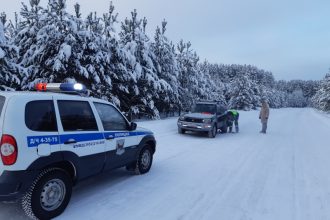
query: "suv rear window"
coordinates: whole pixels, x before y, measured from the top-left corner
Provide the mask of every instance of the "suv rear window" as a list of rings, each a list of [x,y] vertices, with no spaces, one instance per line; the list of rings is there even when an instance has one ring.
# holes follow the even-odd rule
[[[97,131],[98,129],[95,117],[88,101],[76,101],[60,100],[62,101],[58,101],[58,105],[62,124],[64,131]]]
[[[32,101],[26,104],[25,113],[25,121],[26,125],[29,129],[34,131],[49,132],[57,131],[57,125],[55,112],[54,108],[54,104],[52,100],[42,100],[40,101]]]
[[[2,112],[2,111],[5,101],[5,97],[1,96],[0,97],[0,117]]]

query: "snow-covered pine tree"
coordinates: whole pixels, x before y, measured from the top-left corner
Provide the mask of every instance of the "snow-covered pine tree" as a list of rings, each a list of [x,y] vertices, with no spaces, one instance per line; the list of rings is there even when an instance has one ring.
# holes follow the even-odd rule
[[[313,97],[318,89],[319,85],[319,81],[314,81],[310,80],[306,81],[302,80],[292,80],[288,81],[280,80],[275,83],[275,88],[279,91],[286,94],[286,99],[281,106],[282,107],[303,107],[310,106],[312,97]]]
[[[228,102],[228,104],[229,108],[245,110],[250,110],[254,108],[255,108],[254,103],[254,102],[256,98],[253,89],[253,83],[251,79],[249,79],[248,75],[244,73],[239,73],[241,74],[236,74],[236,76],[231,83],[229,89],[228,94],[230,98]]]
[[[128,100],[131,82],[133,81],[132,76],[128,71],[127,66],[129,66],[128,61],[126,54],[125,48],[123,48],[119,41],[115,28],[117,22],[118,15],[115,11],[115,8],[112,2],[110,2],[108,13],[103,14],[103,21],[104,25],[103,34],[104,39],[105,39],[103,47],[105,52],[104,57],[105,67],[104,65],[105,72],[110,78],[112,86],[111,87],[111,96],[107,98],[119,107],[124,111],[129,111],[130,107],[129,103],[125,102],[125,100]]]
[[[308,81],[303,81],[302,89],[303,95],[307,100],[307,106],[312,106],[312,98],[316,93],[318,90],[320,83],[320,81],[316,80],[306,80]]]
[[[177,46],[177,59],[179,66],[179,75],[178,79],[179,83],[179,93],[181,106],[181,110],[186,111],[191,109],[191,107],[196,100],[201,99],[201,95],[198,86],[198,64],[199,58],[195,52],[191,48],[191,42],[185,43],[181,40]]]
[[[165,35],[166,28],[167,22],[164,20],[161,28],[157,27],[154,39],[154,43],[152,44],[152,48],[155,55],[156,63],[156,68],[157,74],[160,80],[165,80],[162,84],[163,87],[159,94],[159,98],[155,102],[156,107],[162,112],[168,113],[169,112],[178,111],[180,103],[179,102],[178,80],[179,70],[178,65],[176,60],[175,51],[172,43],[168,39]]]
[[[135,9],[131,14],[131,19],[126,18],[124,22],[122,22],[120,36],[122,45],[126,51],[126,56],[128,60],[130,72],[134,81],[129,84],[129,95],[127,100],[122,100],[128,105],[130,105],[130,109],[136,114],[144,114],[154,118],[159,118],[159,112],[155,106],[155,100],[159,98],[159,92],[165,87],[169,85],[163,80],[160,81],[156,73],[155,60],[155,55],[151,47],[151,42],[145,32],[147,22],[146,18],[140,20],[137,16],[137,12]]]
[[[23,89],[31,89],[35,83],[42,81],[47,82],[54,82],[58,80],[58,73],[59,71],[63,72],[61,68],[61,62],[54,59],[58,52],[63,40],[65,29],[62,24],[59,28],[57,20],[62,20],[65,15],[62,11],[65,5],[63,1],[59,2],[51,0],[48,4],[48,9],[43,9],[40,5],[39,7],[40,0],[30,0],[30,8],[24,4],[21,10],[22,21],[20,23],[20,29],[16,38],[15,41],[19,45],[20,51],[20,63],[30,70],[30,74],[24,78],[23,85]],[[71,47],[69,46],[63,45],[61,52],[64,59],[69,59],[69,55],[71,55]],[[60,16],[62,18],[55,19]]]
[[[22,89],[26,89],[28,85],[27,81],[34,72],[38,71],[38,66],[33,63],[29,63],[30,58],[34,56],[34,51],[38,49],[35,43],[37,40],[37,34],[41,27],[42,27],[42,23],[40,21],[42,8],[39,4],[41,0],[30,0],[30,9],[26,4],[22,3],[22,7],[20,13],[22,18],[16,26],[17,28],[16,32],[17,34],[14,38],[14,44],[18,47],[19,51],[18,64],[25,68],[26,72],[23,76],[21,84]]]
[[[3,12],[0,17],[0,90],[11,90],[19,88],[20,82],[20,77],[19,73],[21,68],[15,62],[18,55],[18,48],[11,44],[8,40],[5,35],[5,31],[4,26],[6,23],[6,16]]]
[[[313,98],[313,103],[315,107],[321,110],[328,112],[330,112],[330,73],[328,73],[322,81],[321,81],[319,89]]]
[[[94,88],[93,86],[100,83],[99,70],[102,69],[100,53],[98,55],[99,48],[97,48],[99,38],[95,37],[94,32],[89,31],[78,26],[81,22],[80,18],[70,15],[66,10],[66,4],[65,0],[50,0],[46,9],[40,8],[38,0],[31,0],[31,9],[24,5],[21,13],[23,20],[20,25],[21,29],[15,41],[21,43],[21,64],[28,68],[30,72],[29,76],[24,79],[24,89],[31,89],[38,82],[53,82],[76,81],[82,82],[89,88]],[[94,95],[100,94],[96,92]]]
[[[230,65],[218,64],[209,64],[208,67],[208,71],[211,77],[211,80],[214,82],[216,89],[220,89],[221,96],[220,99],[223,99],[225,105],[229,105],[226,103],[229,101],[230,97],[229,93],[228,95],[228,91],[230,91],[231,86],[230,81],[231,83],[231,80],[229,76],[229,72],[231,71],[231,67]]]
[[[111,101],[113,101],[112,96],[112,82],[109,70],[109,66],[111,62],[111,57],[112,55],[108,49],[107,44],[108,39],[104,37],[104,23],[101,18],[98,17],[96,13],[90,13],[87,18],[85,22],[85,29],[79,31],[77,37],[82,47],[78,47],[79,55],[77,62],[77,66],[80,70],[80,72],[84,72],[87,79],[93,83],[90,84],[92,92],[92,95],[96,97]],[[75,6],[76,14],[79,14],[77,10],[79,7]]]
[[[306,97],[304,97],[303,92],[301,89],[299,90],[294,90],[292,93],[288,94],[288,101],[289,107],[295,107],[299,108],[306,107],[308,102]]]
[[[211,65],[206,61],[205,61],[201,64],[199,64],[199,70],[202,82],[199,83],[199,86],[201,86],[202,94],[202,99],[211,100],[215,100],[219,101],[225,105],[227,105],[224,94],[225,87],[223,82],[218,78],[214,79],[211,75]]]

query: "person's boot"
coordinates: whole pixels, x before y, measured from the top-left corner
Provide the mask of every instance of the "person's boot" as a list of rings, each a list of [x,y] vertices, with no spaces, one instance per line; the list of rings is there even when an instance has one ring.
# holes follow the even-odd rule
[[[236,133],[239,133],[239,127],[237,127],[239,126],[235,127]]]

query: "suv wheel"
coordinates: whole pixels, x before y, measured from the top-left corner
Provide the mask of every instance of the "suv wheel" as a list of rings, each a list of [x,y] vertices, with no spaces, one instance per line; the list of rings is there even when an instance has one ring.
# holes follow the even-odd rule
[[[153,152],[150,146],[149,145],[145,145],[140,152],[137,160],[135,169],[135,173],[138,174],[138,175],[147,173],[150,169],[152,164],[153,158]]]
[[[217,133],[217,129],[216,125],[213,125],[212,129],[208,132],[208,137],[211,138],[215,138],[215,137]]]
[[[33,183],[27,193],[23,196],[22,201],[22,207],[25,212],[30,218],[35,219],[50,219],[55,217],[59,215],[64,211],[68,204],[71,197],[72,189],[72,181],[70,177],[64,170],[56,168],[51,168],[43,171],[40,174]]]
[[[184,129],[180,128],[178,128],[178,133],[181,134],[185,134],[186,131]]]

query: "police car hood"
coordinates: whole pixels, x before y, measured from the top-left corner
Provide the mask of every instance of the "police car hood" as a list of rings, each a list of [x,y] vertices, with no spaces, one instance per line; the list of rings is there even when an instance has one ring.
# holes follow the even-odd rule
[[[153,132],[145,128],[141,127],[137,127],[136,132],[142,133],[145,134],[153,134]]]
[[[207,113],[189,113],[183,116],[186,117],[200,119],[208,119],[213,117],[214,115],[215,114]]]

